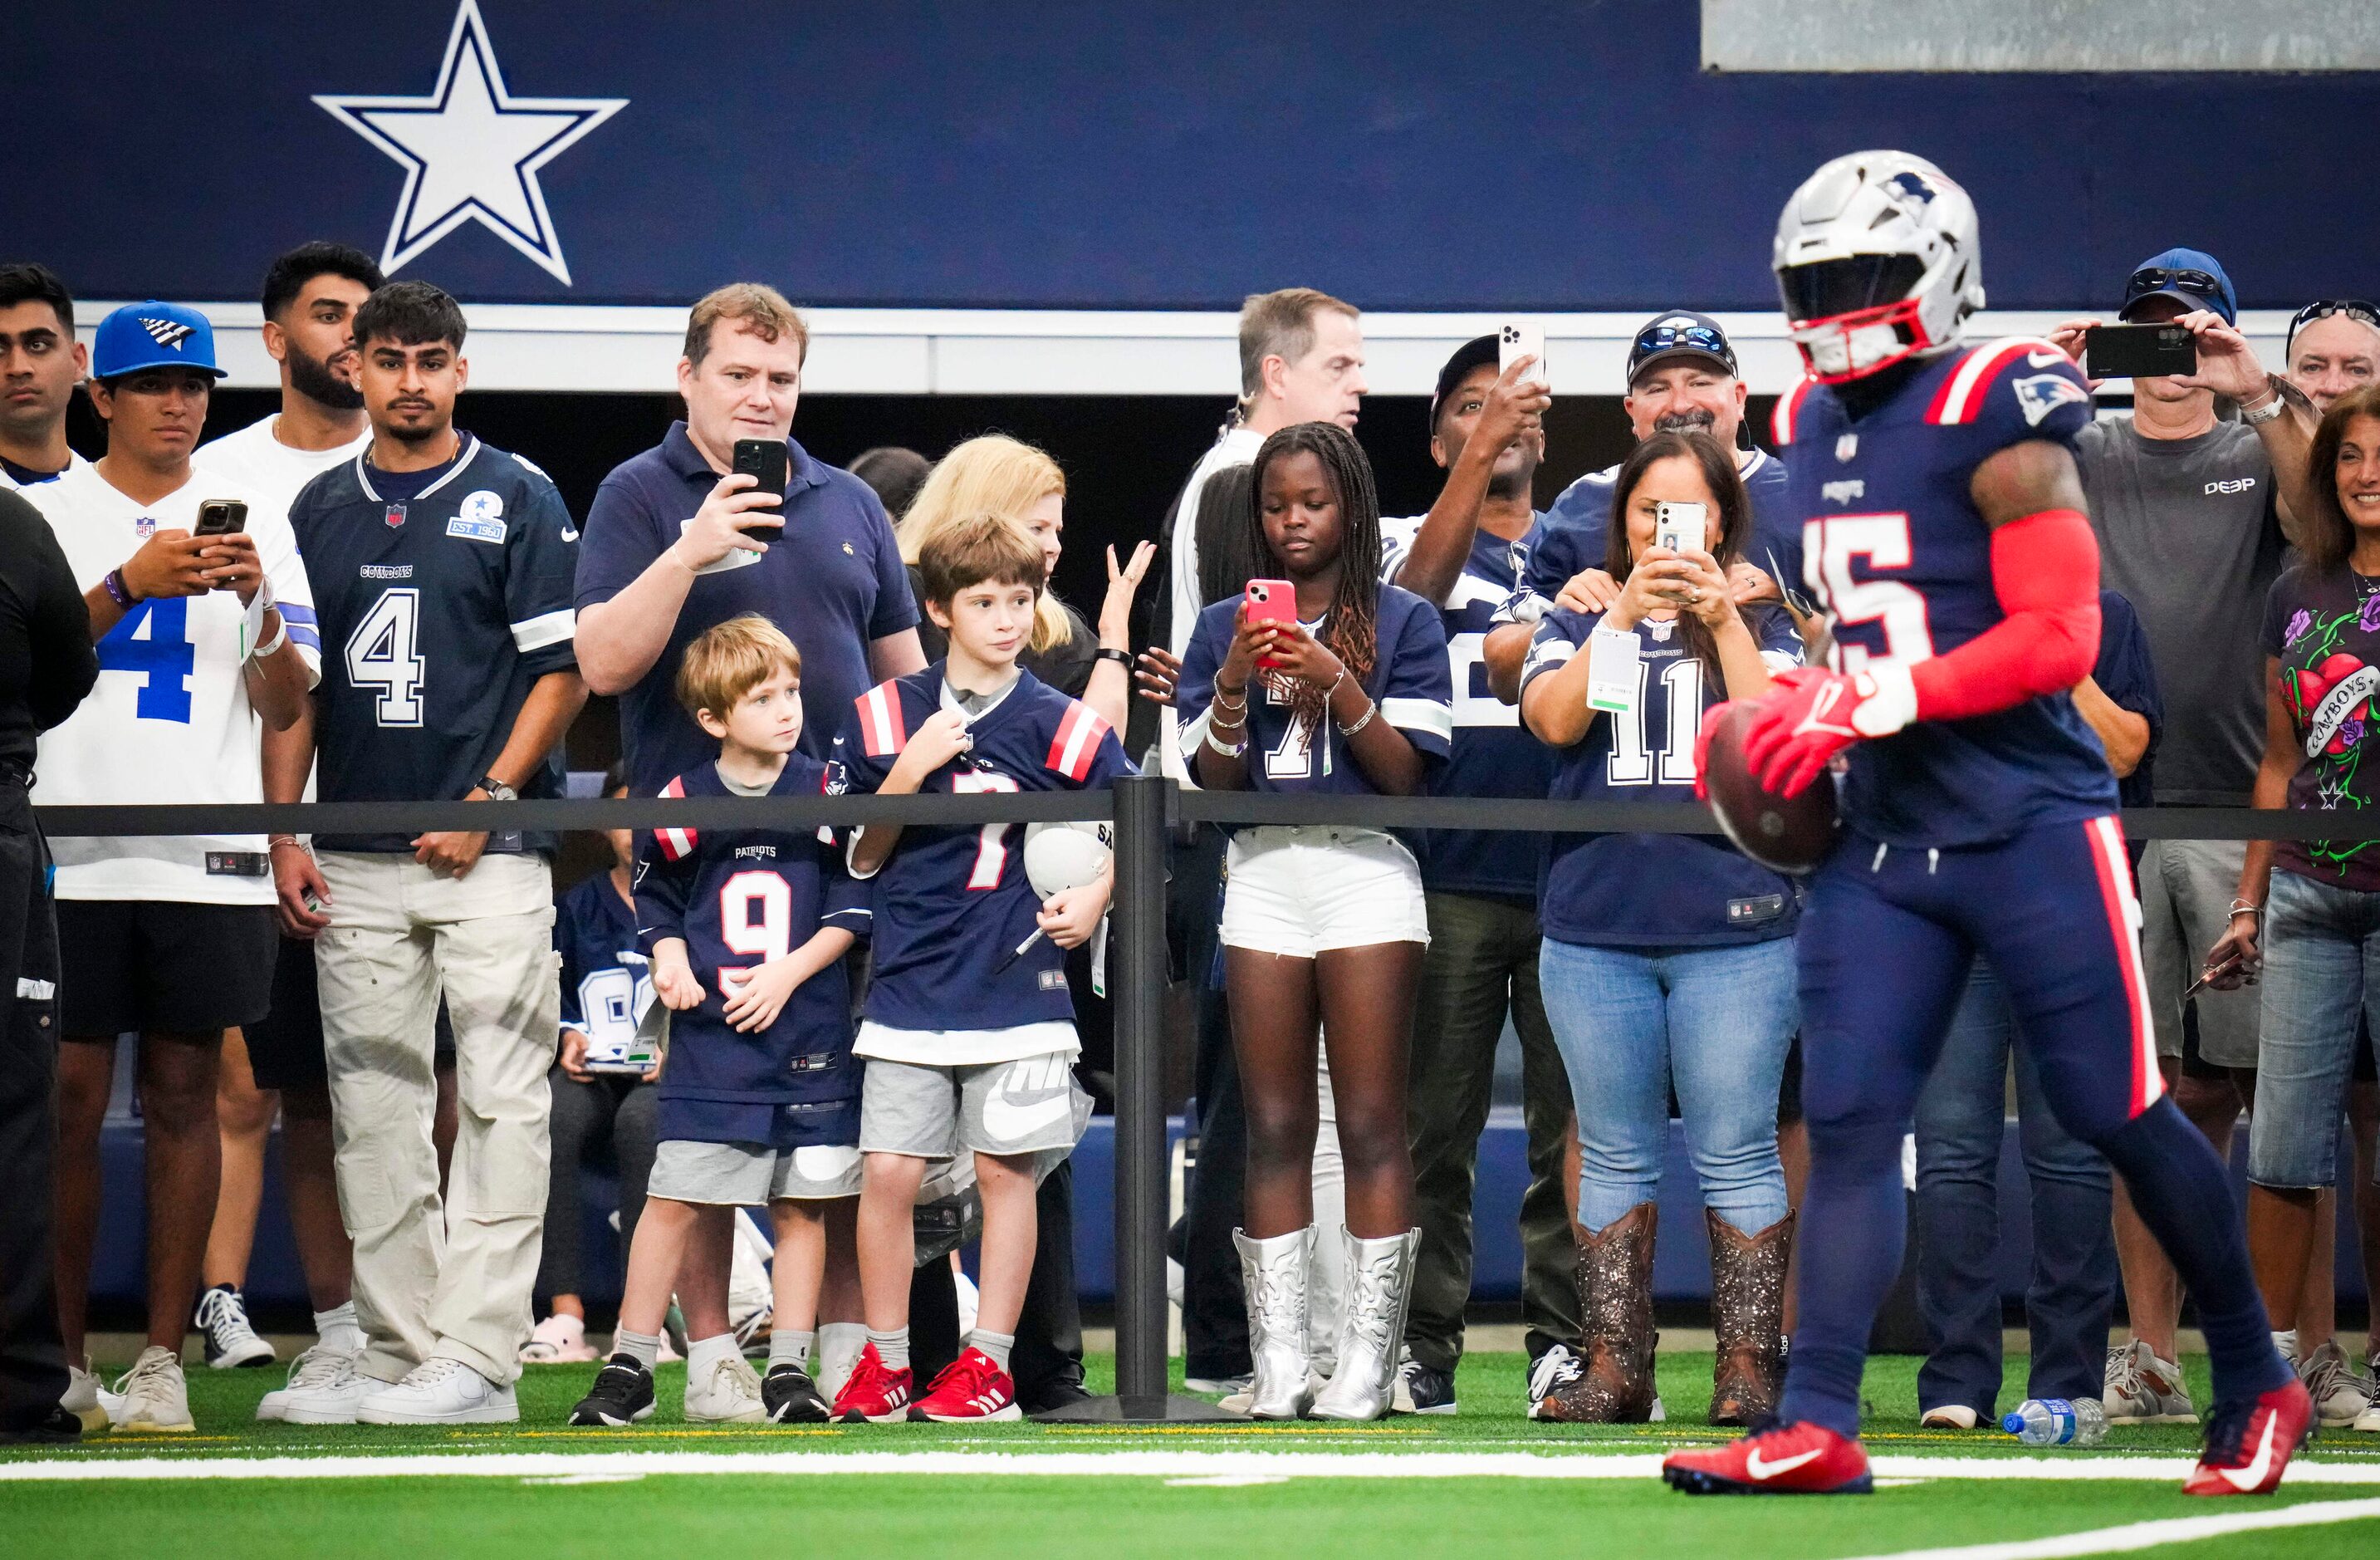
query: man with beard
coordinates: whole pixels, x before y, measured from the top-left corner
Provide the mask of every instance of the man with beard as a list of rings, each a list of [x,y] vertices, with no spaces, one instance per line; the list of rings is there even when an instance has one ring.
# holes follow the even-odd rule
[[[292,1381],[307,1385],[322,1371],[321,1350],[359,1350],[349,1290],[350,1248],[338,1212],[312,948],[284,926],[276,959],[271,1013],[260,1023],[226,1031],[216,1091],[223,1169],[195,1320],[208,1364],[217,1368],[269,1365],[274,1351],[250,1326],[242,1294],[261,1201],[265,1149],[276,1111],[283,1113],[285,1176],[292,1230],[315,1315],[319,1344],[296,1365]],[[384,278],[366,254],[345,245],[316,240],[291,250],[274,260],[262,284],[263,345],[281,369],[281,409],[200,448],[198,465],[269,496],[285,509],[310,480],[359,454],[371,437],[356,376],[351,318]],[[298,729],[263,733],[261,761],[269,773],[310,749],[310,710]],[[263,1417],[279,1417],[284,1394],[274,1393],[263,1404]],[[451,1061],[441,1096],[451,1095]]]

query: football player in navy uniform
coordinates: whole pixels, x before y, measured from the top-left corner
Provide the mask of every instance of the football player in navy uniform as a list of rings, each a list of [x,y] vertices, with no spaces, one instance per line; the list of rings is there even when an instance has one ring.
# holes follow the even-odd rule
[[[1080,1047],[1064,967],[1067,951],[1092,939],[1106,910],[1113,873],[1038,900],[1024,872],[1018,824],[973,827],[866,825],[849,849],[854,875],[879,879],[873,971],[856,1051],[867,1059],[859,1140],[865,1161],[857,1240],[868,1343],[833,1405],[836,1420],[968,1421],[1021,1418],[1009,1363],[1036,1248],[1036,1177],[1074,1148],[1088,1120],[1088,1103],[1071,1070]],[[1018,520],[989,513],[942,530],[920,551],[926,609],[950,640],[946,659],[863,694],[835,745],[838,781],[861,793],[957,795],[1104,788],[1132,770],[1110,725],[1085,704],[1050,689],[1020,665],[1048,570],[1040,548]],[[914,1261],[914,1201],[929,1163],[972,1152],[983,1207],[978,1314],[967,1345],[912,1406],[907,1310]]]
[[[1812,1147],[1799,1316],[1783,1396],[1773,1426],[1730,1445],[1667,1458],[1668,1481],[1691,1493],[1866,1491],[1871,1480],[1858,1436],[1862,1372],[1874,1313],[1900,1266],[1904,1230],[1900,1142],[1976,955],[1998,973],[2060,1124],[2109,1159],[2196,1300],[2211,1359],[2215,1403],[2189,1493],[2270,1492],[2310,1427],[2311,1399],[2271,1340],[2224,1165],[2165,1093],[2155,1051],[2114,774],[2069,692],[2091,672],[2098,640],[2097,553],[2070,445],[2092,416],[2089,387],[2062,350],[2029,337],[1963,345],[1959,327],[1984,302],[1974,209],[1968,194],[1926,161],[1874,151],[1828,162],[1788,201],[1773,250],[1784,308],[1812,376],[1779,403],[1776,424],[1804,537],[1805,574],[1836,634],[1832,669],[1788,672],[1756,709],[1744,753],[1767,788],[1795,795],[1840,757],[1842,838],[1816,871],[1799,942],[1806,1109]]]
[[[685,1258],[716,1245],[688,1241],[699,1221],[732,1221],[737,1206],[768,1206],[776,1230],[770,1369],[764,1383],[743,1359],[723,1302],[726,1273],[687,1291],[686,1419],[700,1422],[823,1422],[829,1409],[808,1371],[826,1259],[829,1209],[859,1190],[859,1076],[852,1055],[850,993],[843,957],[869,927],[868,894],[843,871],[832,833],[660,826],[642,847],[635,894],[655,993],[671,1013],[655,1160],[631,1253],[613,1354],[571,1422],[622,1427],[650,1415],[663,1322]],[[710,628],[687,647],[675,677],[682,703],[722,748],[717,761],[671,779],[663,798],[822,795],[826,765],[795,750],[803,727],[799,651],[767,619],[748,614]]]
[[[440,832],[316,835],[312,850],[275,849],[273,866],[285,918],[310,917],[310,895],[329,918],[315,945],[340,1189],[354,1248],[354,1297],[368,1344],[352,1368],[366,1388],[312,1422],[426,1423],[511,1421],[539,1253],[548,1166],[549,1069],[559,1022],[549,834]],[[562,795],[561,738],[586,698],[576,666],[572,591],[577,530],[552,481],[534,466],[454,427],[455,403],[467,380],[462,310],[428,283],[399,281],[374,291],[353,320],[372,443],[360,455],[309,482],[293,505],[292,521],[316,591],[325,664],[313,704],[320,800],[502,800]],[[442,990],[457,1042],[461,1118],[446,1205],[431,1140],[433,1030]],[[277,770],[270,800],[297,801],[304,766]]]
[[[1418,864],[1403,842],[1378,828],[1305,825],[1238,829],[1231,844],[1220,932],[1249,1130],[1244,1228],[1238,1232],[1256,1369],[1249,1411],[1256,1418],[1378,1419],[1390,1409],[1419,1233],[1414,1227],[1406,1095],[1412,1005],[1430,931]],[[1335,423],[1298,423],[1270,436],[1253,463],[1245,554],[1281,571],[1269,588],[1292,591],[1291,618],[1255,615],[1249,600],[1226,598],[1203,610],[1180,669],[1181,754],[1206,788],[1363,796],[1418,794],[1449,753],[1454,720],[1445,634],[1437,611],[1418,595],[1381,581],[1379,520],[1371,469],[1359,445]],[[1318,1394],[1311,1386],[1307,1298],[1314,1234],[1311,1164],[1318,1120],[1318,1025],[1324,1033],[1344,1167],[1348,1294],[1333,1376]]]

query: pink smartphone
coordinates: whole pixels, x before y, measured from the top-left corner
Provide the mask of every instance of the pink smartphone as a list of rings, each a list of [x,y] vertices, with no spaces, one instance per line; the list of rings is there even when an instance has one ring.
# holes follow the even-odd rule
[[[1294,585],[1290,581],[1279,579],[1252,579],[1247,582],[1245,594],[1247,619],[1251,623],[1272,622],[1293,627],[1297,621]],[[1258,658],[1257,666],[1264,670],[1276,670],[1283,664],[1275,657],[1267,656]]]

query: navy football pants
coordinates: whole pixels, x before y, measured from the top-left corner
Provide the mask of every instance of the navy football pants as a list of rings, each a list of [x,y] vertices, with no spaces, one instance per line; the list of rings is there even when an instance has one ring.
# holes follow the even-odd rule
[[[2119,824],[2105,818],[2039,826],[1999,845],[1936,851],[1886,847],[1853,833],[1817,872],[1799,935],[1805,1106],[1813,1163],[1801,1222],[1800,1311],[1780,1417],[1856,1434],[1862,1374],[1874,1314],[1901,1264],[1906,1207],[1900,1175],[1902,1140],[1966,982],[1970,961],[1979,954],[1999,977],[2050,1105],[2068,1132],[2098,1149],[2125,1178],[2142,1217],[2168,1251],[2200,1310],[2219,1402],[2266,1391],[2288,1380],[2289,1368],[2272,1346],[2226,1171],[2211,1148],[2163,1094],[2137,936],[2138,917]]]

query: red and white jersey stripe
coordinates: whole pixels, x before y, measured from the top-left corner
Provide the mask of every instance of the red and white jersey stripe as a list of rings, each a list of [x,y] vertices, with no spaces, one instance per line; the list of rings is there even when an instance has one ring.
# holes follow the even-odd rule
[[[2065,353],[2044,339],[2023,335],[1995,339],[1973,349],[1944,378],[1926,413],[1926,421],[1939,426],[1975,422],[1995,376],[2015,358],[2029,354],[2044,354],[2042,367],[2068,361]]]
[[[674,861],[686,859],[696,851],[698,841],[698,832],[691,828],[663,827],[655,830],[655,839],[665,859]],[[673,777],[658,794],[662,798],[682,798],[685,795],[682,778]]]
[[[1101,740],[1111,729],[1108,722],[1077,701],[1071,703],[1058,728],[1045,761],[1045,767],[1079,783],[1087,777]]]
[[[870,689],[856,701],[866,751],[870,757],[896,756],[905,745],[907,733],[899,690],[894,682],[887,681]]]
[[[1816,381],[1805,376],[1778,400],[1772,412],[1772,443],[1779,451],[1791,446],[1794,436],[1794,423],[1799,410]]]
[[[2086,822],[2093,859],[2128,999],[2131,1026],[2129,1052],[2131,1066],[2128,1116],[2135,1117],[2148,1109],[2164,1093],[2164,1079],[2158,1065],[2149,994],[2140,941],[2141,913],[2138,908],[2121,825],[2113,816],[2101,816]]]

